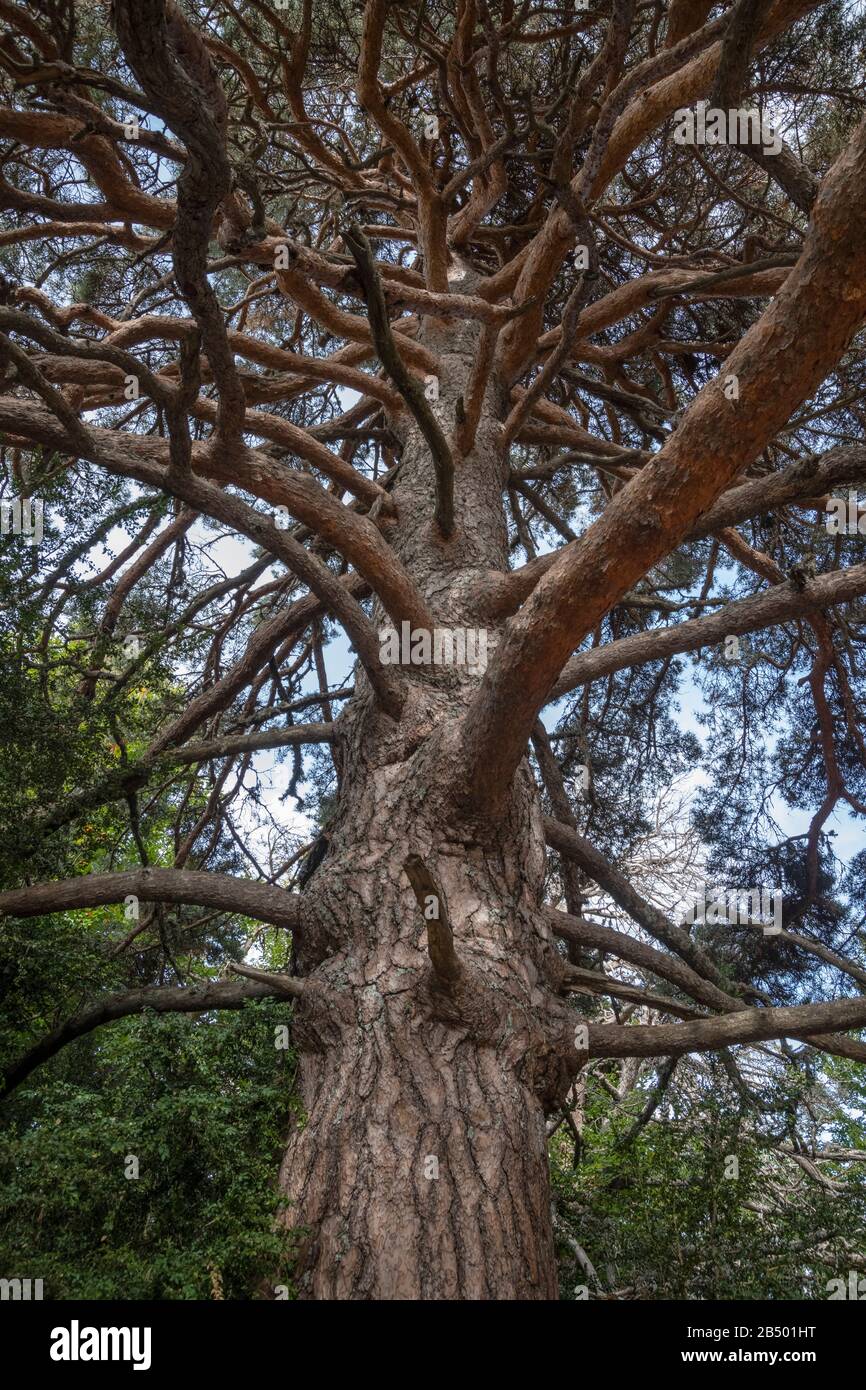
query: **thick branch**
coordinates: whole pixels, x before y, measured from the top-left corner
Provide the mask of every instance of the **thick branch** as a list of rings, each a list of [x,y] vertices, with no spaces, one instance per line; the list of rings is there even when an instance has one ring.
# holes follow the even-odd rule
[[[0,915],[25,918],[122,902],[131,895],[145,901],[175,904],[190,904],[242,915],[283,928],[295,929],[300,921],[300,898],[277,887],[216,873],[173,869],[142,868],[112,873],[100,873],[0,892]]]
[[[201,1013],[212,1010],[239,1009],[252,1000],[275,997],[286,998],[286,991],[269,984],[214,981],[187,988],[169,986],[146,988],[107,996],[67,1021],[42,1039],[19,1060],[2,1073],[4,1099],[37,1068],[71,1042],[110,1022],[139,1013],[150,1011],[157,1012]]]
[[[663,914],[644,899],[621,873],[593,846],[576,832],[545,817],[545,838],[550,846],[579,864],[586,874],[612,897],[614,901],[648,932],[687,962],[696,972],[724,991],[726,982],[709,955],[693,941],[688,932],[672,923]]]
[[[699,1017],[695,1010],[684,1006],[666,997],[620,981],[603,973],[571,966],[563,976],[562,987],[566,992],[587,993],[593,995],[602,995],[658,1010],[689,1021]]]
[[[567,657],[607,611],[657,562],[674,549],[726,486],[754,458],[837,363],[866,314],[866,226],[857,212],[866,190],[866,120],[828,176],[817,201],[803,255],[774,301],[726,360],[725,374],[704,387],[663,449],[615,498],[577,545],[566,550],[507,629],[466,718],[463,733],[466,771],[463,794],[475,807],[493,813],[500,808],[536,719]]]
[[[549,697],[553,701],[577,688],[603,676],[650,661],[654,661],[722,642],[730,635],[744,635],[856,598],[866,594],[866,567],[865,563],[809,580],[802,589],[790,581],[728,605],[714,613],[667,627],[633,635],[577,655],[566,664]]]
[[[802,1038],[831,1029],[853,1029],[866,1027],[866,995],[832,1002],[790,1007],[776,1007],[744,1010],[714,1019],[671,1025],[642,1025],[623,1027],[612,1025],[589,1025],[589,1056],[622,1057],[680,1056],[686,1053],[716,1050],[724,1047],[787,1037]]]
[[[233,756],[242,753],[273,749],[302,744],[314,744],[332,742],[335,737],[335,727],[331,722],[283,727],[251,734],[233,735],[185,745],[161,754],[160,760],[173,763],[184,764]]]
[[[745,1005],[707,980],[675,956],[666,954],[636,938],[585,918],[581,918],[549,908],[543,913],[551,931],[560,938],[582,948],[594,948],[637,966],[672,984],[689,998],[709,1008],[723,1012],[744,1009]]]
[[[376,591],[396,626],[405,619],[415,626],[433,628],[434,622],[412,579],[372,522],[343,506],[310,475],[281,465],[262,452],[242,447],[215,449],[203,444],[193,444],[192,461],[195,473],[243,488],[273,504],[282,505],[352,563]],[[204,499],[205,493],[196,487],[202,479],[168,477],[168,446],[166,441],[91,426],[89,434],[94,449],[85,455],[109,471],[153,483],[158,489],[186,497],[195,491]],[[72,443],[53,415],[26,399],[0,394],[0,430],[67,453]],[[211,504],[221,510],[212,514],[237,526],[238,521],[222,514],[233,500],[217,489],[207,491],[208,502],[197,509],[208,514]],[[287,537],[270,521],[266,531],[259,528],[254,540],[279,556],[282,538]]]
[[[461,966],[454,947],[453,935],[448,916],[444,893],[438,881],[419,856],[412,854],[405,859],[403,867],[409,880],[426,925],[428,951],[432,968],[437,980],[447,992],[452,992],[461,974]]]

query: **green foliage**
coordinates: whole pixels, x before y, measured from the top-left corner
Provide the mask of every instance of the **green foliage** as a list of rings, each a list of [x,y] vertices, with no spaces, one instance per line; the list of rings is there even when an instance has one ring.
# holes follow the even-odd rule
[[[262,1296],[262,1280],[291,1287],[292,1237],[277,1221],[281,1208],[274,1180],[292,1106],[293,1051],[275,1048],[275,1028],[288,1022],[291,1009],[277,1001],[260,1001],[238,1012],[189,1018],[152,1015],[128,1020],[78,1042],[47,1067],[6,1106],[0,1139],[0,1267],[4,1276],[43,1278],[47,1297],[55,1299],[247,1299]],[[139,1160],[139,1178],[125,1177],[130,1155]]]
[[[792,1075],[766,1090],[766,1110],[756,1116],[723,1084],[711,1063],[715,1083],[689,1102],[683,1088],[671,1089],[649,1122],[636,1133],[635,1119],[642,1112],[649,1092],[638,1088],[620,1105],[590,1081],[578,1164],[568,1128],[561,1128],[550,1143],[550,1159],[563,1299],[606,1296],[645,1299],[722,1300],[827,1298],[827,1279],[847,1273],[850,1254],[862,1251],[866,1232],[866,1174],[861,1163],[820,1164],[824,1177],[842,1183],[838,1192],[814,1180],[774,1145],[780,1115],[794,1117],[796,1101],[815,1101],[809,1079]],[[856,1066],[829,1058],[826,1077],[844,1081],[844,1103],[836,1105],[825,1132],[843,1147],[862,1145],[862,1111],[855,1117]],[[578,1257],[578,1245],[592,1264],[598,1283]]]
[[[17,443],[0,439],[0,496],[43,499],[46,537],[38,547],[8,535],[0,552],[0,888],[143,865],[242,874],[302,888],[325,844],[300,857],[307,832],[262,795],[264,759],[207,761],[128,776],[158,734],[230,669],[252,633],[299,596],[299,586],[246,541],[227,556],[221,526],[202,517],[123,594],[115,627],[104,624],[119,575],[177,512],[177,504],[81,459]],[[128,1018],[80,1039],[35,1073],[0,1111],[0,1272],[44,1280],[49,1298],[254,1298],[291,1278],[293,1240],[284,1227],[276,1176],[289,1122],[304,1123],[293,1095],[294,1053],[273,1046],[290,1006],[263,1000],[236,1013]],[[792,1158],[862,1145],[865,1068],[784,1045],[746,1051],[722,1060],[682,1059],[652,1117],[643,1114],[664,1067],[592,1062],[581,1081],[579,1162],[564,1127],[550,1144],[563,1294],[588,1281],[594,1294],[681,1299],[818,1297],[865,1241],[866,1164],[822,1158],[818,1181]],[[649,896],[686,891],[697,871],[730,884],[781,884],[786,924],[864,966],[864,854],[845,864],[823,819],[811,853],[780,812],[816,813],[830,785],[809,680],[816,652],[805,623],[750,636],[742,663],[725,663],[717,649],[625,668],[564,700],[551,736],[565,781],[588,769],[586,794],[571,794],[577,827]],[[305,19],[306,5],[203,6],[181,5],[208,35],[229,111],[227,148],[240,200],[254,189],[270,221],[341,267],[339,162],[381,170],[382,186],[358,213],[378,224],[377,255],[411,273],[402,221],[386,233],[402,175],[355,91],[364,8],[320,0]],[[513,568],[604,514],[617,481],[597,446],[626,447],[619,464],[646,463],[763,308],[761,299],[686,296],[643,307],[595,333],[589,383],[562,372],[550,399],[596,440],[590,463],[551,443],[514,445],[510,465],[532,484],[510,516]],[[116,992],[206,980],[251,952],[270,971],[288,968],[292,938],[228,914],[164,904],[129,922],[115,905],[2,924],[0,1052],[15,1059],[83,1008]],[[801,247],[806,217],[734,149],[714,151],[712,178],[693,218],[697,152],[671,149],[668,122],[637,149],[610,186],[597,219],[601,295],[665,264],[697,267]],[[462,245],[482,272],[498,273],[542,215],[563,136],[579,168],[592,134],[565,114],[609,22],[604,6],[570,24],[521,10],[505,28],[528,30],[517,45],[490,39],[501,16],[479,7],[492,69],[477,63],[482,102],[512,133],[506,184],[489,210],[482,239]],[[58,306],[85,301],[111,320],[189,314],[174,273],[170,214],[152,232],[29,236],[32,214],[12,207],[0,289],[37,285]],[[863,112],[849,79],[863,53],[866,19],[849,0],[830,0],[755,54],[748,89],[818,176],[827,171]],[[765,579],[707,538],[685,542],[647,574],[584,641],[587,647],[651,633],[762,589]],[[447,115],[449,74],[425,68],[435,42],[456,43],[458,11],[438,4],[390,7],[380,72],[390,113],[421,140],[425,113],[447,117],[428,158],[443,187],[475,151]],[[759,986],[764,1003],[795,1003],[852,988],[798,947],[738,925],[703,925],[692,939],[711,953],[721,982]],[[229,242],[230,217],[209,244],[209,280],[229,322],[268,345],[319,357],[333,341],[314,313],[294,311]],[[863,439],[863,347],[850,352],[750,469],[752,479],[817,449]],[[312,654],[288,643],[197,730],[202,739],[318,715],[308,696]],[[62,60],[109,75],[82,89],[98,112],[122,123],[136,106],[134,82],[100,4],[27,6],[63,28]],[[825,681],[840,773],[852,806],[866,802],[866,758],[851,712],[865,701],[861,606],[848,608]],[[795,506],[743,521],[741,537],[785,574],[839,568],[844,544]],[[83,208],[104,196],[79,158],[78,134],[67,149],[8,142],[3,154],[18,192]],[[323,427],[346,408],[343,391],[325,380],[314,386],[238,353],[249,404],[294,425]],[[340,807],[333,757],[324,747],[275,753],[268,771],[284,773],[279,807],[328,828]],[[165,438],[166,412],[101,387],[83,397],[73,380],[63,388],[89,422],[144,440]],[[116,157],[143,195],[174,199],[177,163],[144,140],[122,139]],[[380,480],[398,458],[376,412],[344,438],[352,466]],[[664,7],[638,6],[626,68],[664,39]],[[16,79],[14,102],[76,111],[74,89]],[[177,371],[177,338],[154,330],[133,345],[151,371]],[[664,817],[668,791],[702,773],[686,833]],[[575,279],[570,257],[545,295],[544,330],[556,328]],[[303,121],[280,64],[307,48]],[[62,326],[72,343],[101,340],[103,319],[85,314]],[[364,307],[341,272],[327,295],[355,317]],[[582,877],[589,913],[624,926]],[[560,903],[565,873],[551,858],[545,900]],[[336,576],[344,561],[314,536],[308,543]],[[316,183],[312,137],[330,151],[323,181]],[[864,559],[866,540],[844,538],[846,563]],[[275,464],[296,466],[277,436],[268,445]],[[141,110],[142,129],[159,139],[165,122]],[[235,568],[263,559],[258,575],[233,582]],[[192,438],[209,439],[207,418],[192,416]],[[141,640],[137,658],[123,651],[126,634]],[[247,64],[267,99],[248,89]],[[10,375],[3,392],[29,389]]]

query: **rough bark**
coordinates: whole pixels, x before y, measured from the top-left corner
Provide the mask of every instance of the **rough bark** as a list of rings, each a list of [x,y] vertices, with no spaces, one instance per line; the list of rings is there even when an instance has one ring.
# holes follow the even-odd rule
[[[274,558],[309,595],[269,613],[225,670],[221,630],[196,697],[154,736],[140,760],[66,793],[33,820],[37,838],[100,804],[125,800],[142,860],[136,795],[158,773],[309,741],[332,745],[339,799],[315,846],[304,846],[264,884],[184,868],[196,835],[182,839],[173,870],[144,867],[16,888],[0,897],[0,912],[26,917],[120,901],[125,896],[234,913],[293,932],[293,974],[227,962],[241,980],[128,989],[76,1010],[9,1072],[12,1084],[81,1035],[145,1009],[190,1013],[291,996],[305,1118],[289,1135],[280,1178],[299,1245],[298,1286],[302,1299],[543,1299],[557,1294],[544,1127],[587,1057],[671,1058],[627,1143],[650,1118],[681,1054],[786,1036],[862,1061],[866,1045],[823,1031],[864,1025],[864,996],[787,1008],[729,976],[690,933],[666,920],[581,833],[539,713],[545,701],[621,670],[799,618],[825,639],[810,681],[831,788],[809,844],[843,792],[824,680],[833,651],[822,610],[866,594],[866,565],[811,577],[798,565],[786,575],[729,528],[787,504],[820,509],[826,489],[865,473],[861,446],[739,481],[838,364],[866,317],[866,241],[857,215],[866,181],[866,124],[853,137],[823,184],[785,148],[779,158],[747,150],[810,221],[802,248],[714,247],[685,243],[670,265],[651,251],[643,275],[621,269],[607,286],[572,280],[569,253],[605,234],[605,277],[616,267],[600,201],[621,169],[632,210],[653,204],[624,166],[683,102],[739,93],[756,53],[815,6],[815,0],[741,0],[725,14],[703,0],[675,0],[655,13],[647,57],[634,52],[648,8],[614,0],[602,47],[580,76],[564,48],[564,88],[546,107],[498,89],[497,47],[522,42],[523,10],[497,29],[474,0],[461,1],[452,47],[441,51],[442,136],[414,133],[428,91],[402,116],[387,48],[404,28],[400,7],[370,0],[338,105],[355,84],[357,122],[378,127],[352,157],[304,100],[323,70],[310,0],[289,20],[257,5],[255,19],[273,25],[282,74],[266,77],[169,0],[115,0],[112,10],[124,60],[141,93],[104,74],[95,87],[158,119],[134,139],[177,170],[176,201],[142,191],[122,126],[84,96],[84,69],[22,66],[4,38],[0,69],[64,111],[0,111],[11,167],[24,163],[17,147],[48,151],[42,194],[0,185],[0,208],[52,220],[0,233],[0,242],[86,233],[144,255],[170,247],[181,311],[54,304],[44,289],[0,281],[0,427],[12,449],[43,446],[187,504],[141,555],[106,607],[83,690],[102,689],[101,652],[131,591],[197,516],[215,518]],[[719,545],[774,587],[704,615],[601,642],[600,625],[613,608],[656,607],[657,594],[634,590],[681,542],[714,537],[702,611]],[[711,335],[704,350],[723,365],[674,424],[677,392],[667,371],[663,404],[628,366],[665,345],[657,336],[676,303],[767,298],[774,301],[734,346]],[[510,442],[563,446],[600,469],[606,505],[578,538],[534,483],[553,480],[562,458],[511,471]],[[427,664],[388,670],[377,652],[377,628],[401,625],[486,630],[491,671]],[[249,724],[302,706],[283,690],[281,666],[311,624],[324,722],[252,731]],[[353,694],[334,720],[321,648],[323,616],[337,619],[359,659]],[[686,1022],[586,1026],[560,996],[568,991],[604,995]],[[273,189],[302,187],[319,166],[322,209],[308,246],[283,208],[267,216]],[[602,888],[658,946],[582,916],[584,881]],[[289,412],[284,407],[319,383],[357,391],[360,401],[338,417]],[[128,372],[163,416],[109,429],[96,412],[119,404]],[[233,264],[258,273],[242,306],[224,304],[209,276]],[[539,557],[521,517],[518,493],[568,544]],[[84,168],[100,200],[61,202],[53,167]],[[561,855],[566,914],[545,907],[545,841]],[[247,314],[269,280],[284,303],[259,338]],[[251,149],[253,106],[279,140],[258,177]],[[785,932],[785,939],[863,984],[863,972],[833,950]],[[587,952],[612,956],[660,982],[650,990],[607,974]],[[505,493],[530,563],[510,573]],[[556,821],[545,821],[525,754],[530,736]],[[605,438],[584,427],[583,394],[611,409]],[[416,243],[414,268],[377,257],[384,239]],[[383,445],[373,478],[352,452],[360,440]],[[304,859],[302,895],[275,886],[288,866]],[[642,447],[625,447],[615,411],[641,427]],[[272,678],[282,705],[258,710],[261,683]],[[42,29],[18,7],[0,5],[34,38]],[[286,139],[310,156],[297,185]],[[299,523],[287,533],[273,523],[277,506]],[[281,119],[276,83],[284,83],[291,122]],[[527,166],[539,191],[525,202]],[[575,367],[602,368],[603,384]],[[235,78],[250,96],[242,115]]]
[[[333,986],[345,1004],[341,1012],[299,1004],[300,1082],[309,1117],[290,1137],[280,1179],[291,1204],[287,1221],[306,1232],[299,1277],[302,1298],[550,1298],[556,1289],[548,1188],[544,1110],[569,1077],[556,1020],[546,1016],[549,978],[557,971],[549,927],[537,910],[543,870],[543,828],[529,771],[518,777],[506,812],[493,828],[456,820],[448,804],[448,782],[457,723],[480,679],[465,668],[408,666],[409,692],[399,724],[377,711],[364,678],[338,723],[342,797],[327,830],[328,852],[304,895],[297,961],[302,972]],[[490,382],[472,452],[456,465],[455,512],[466,521],[445,541],[434,522],[435,477],[419,428],[406,412],[390,421],[404,441],[403,463],[394,495],[399,518],[393,547],[441,625],[473,627],[483,623],[473,598],[486,571],[506,564],[507,529],[501,506],[503,460],[495,442],[508,400],[500,382]],[[403,865],[415,853],[440,881],[462,970],[453,989],[437,978],[428,955],[426,925]],[[443,329],[426,330],[443,357],[437,418],[448,433],[477,349],[480,325]]]

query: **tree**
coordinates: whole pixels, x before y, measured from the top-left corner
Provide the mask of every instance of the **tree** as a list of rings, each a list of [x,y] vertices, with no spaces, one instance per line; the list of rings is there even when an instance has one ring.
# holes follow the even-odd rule
[[[866,475],[862,403],[866,306],[866,120],[844,69],[864,23],[841,2],[514,4],[276,3],[36,0],[2,6],[4,274],[0,323],[5,668],[10,672],[3,873],[15,1049],[5,1077],[9,1095],[69,1044],[143,1011],[211,1016],[269,998],[291,1002],[301,1108],[280,1163],[281,1221],[295,1237],[300,1298],[547,1298],[558,1290],[545,1129],[578,1110],[577,1087],[632,1058],[621,1094],[650,1086],[645,1131],[680,1059],[718,1054],[736,1092],[753,1057],[770,1058],[760,1080],[866,1059],[861,878],[833,851],[831,817],[866,812],[866,749],[858,706],[866,571],[856,486]],[[258,779],[275,750],[292,750],[287,798],[312,785],[315,833],[301,838],[267,807]],[[690,827],[653,820],[652,807],[703,761],[707,768]],[[60,925],[87,966],[32,975]],[[707,749],[677,719],[676,697],[704,688]],[[683,918],[697,868],[726,890]],[[779,827],[781,803],[809,813],[802,834]],[[771,1136],[774,1147],[804,1145],[794,1121]],[[355,674],[331,680],[344,641]],[[219,571],[226,536],[244,562]]]

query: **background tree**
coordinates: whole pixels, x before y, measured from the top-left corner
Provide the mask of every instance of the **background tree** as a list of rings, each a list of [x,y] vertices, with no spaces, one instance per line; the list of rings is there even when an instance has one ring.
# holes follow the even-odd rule
[[[29,1244],[63,1291],[361,1298],[544,1298],[577,1279],[595,1296],[750,1295],[762,1276],[775,1296],[799,1296],[839,1259],[854,1260],[862,1232],[861,1063],[866,1060],[861,857],[834,851],[866,809],[866,756],[861,711],[865,526],[854,492],[866,473],[862,400],[866,306],[866,122],[849,67],[863,47],[863,20],[845,3],[634,4],[338,3],[2,2],[0,405],[4,473],[2,845],[8,1142],[33,1163],[6,1186],[8,1209],[37,1213]],[[739,910],[683,919],[688,896],[703,883],[782,891],[781,933]],[[731,122],[723,144],[679,144],[673,116],[700,101],[761,109],[763,141]],[[87,1221],[62,1237],[58,1206],[81,1200],[82,1182],[40,1182],[81,1162],[91,1130],[94,1153],[126,1197],[87,1191]],[[435,629],[482,634],[488,661],[435,664],[422,646]],[[189,1191],[181,1258],[166,1253],[179,1192]],[[102,1231],[83,1282],[71,1272],[86,1229]],[[409,664],[383,659],[403,627],[420,641]],[[149,1178],[120,1176],[138,1130]],[[747,1253],[759,1244],[789,1253],[761,1276]],[[27,534],[25,498],[45,507],[43,540]],[[6,1259],[22,1248],[22,1221],[11,1214]],[[786,1198],[792,1166],[815,1200]],[[284,1149],[276,1188],[263,1176],[279,1141]],[[554,1146],[554,1220],[546,1139]],[[695,804],[674,802],[684,776]]]

